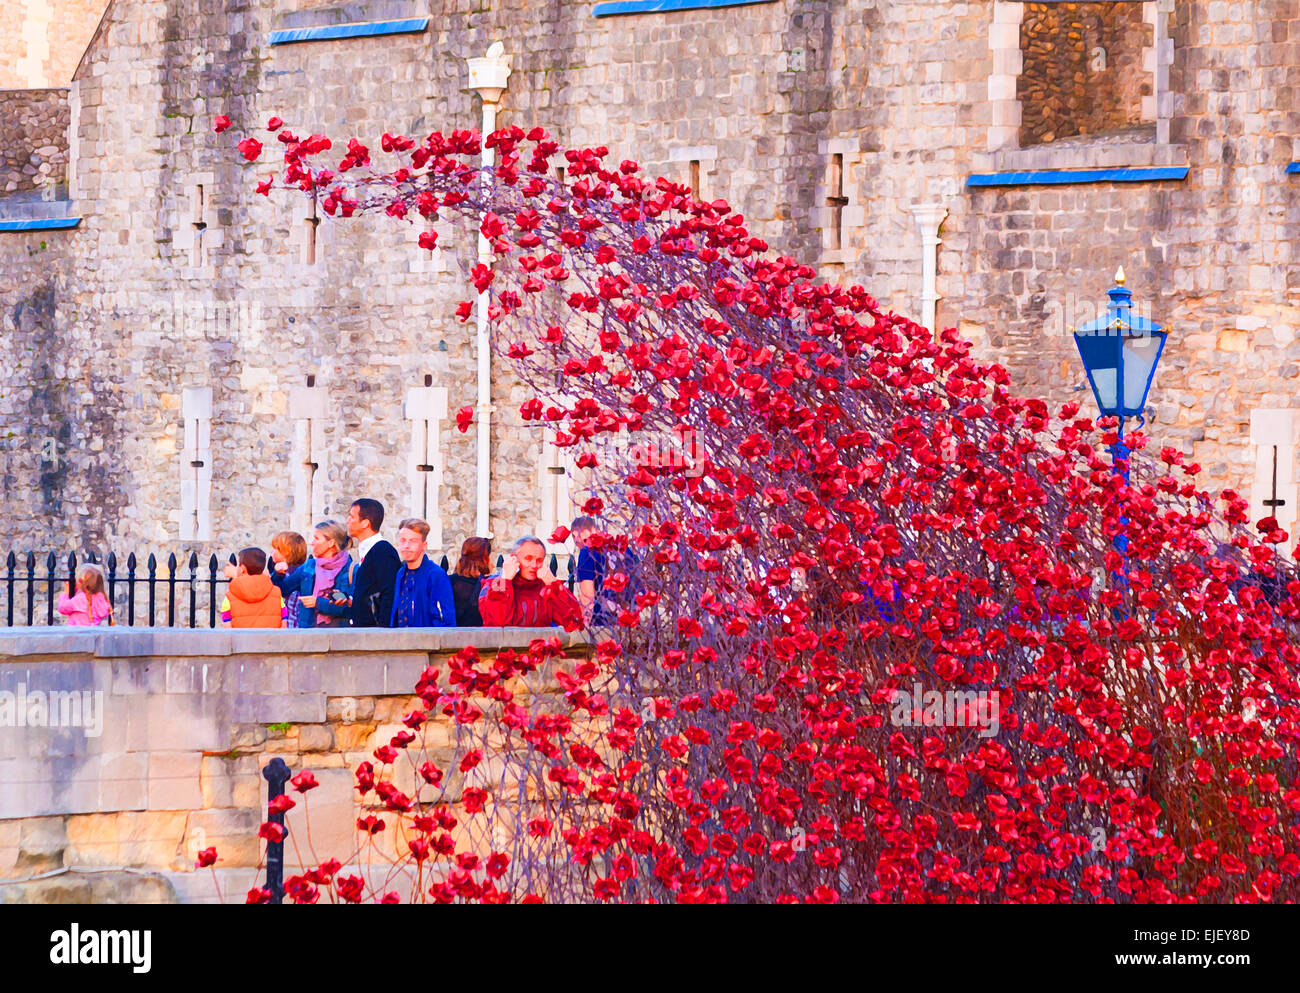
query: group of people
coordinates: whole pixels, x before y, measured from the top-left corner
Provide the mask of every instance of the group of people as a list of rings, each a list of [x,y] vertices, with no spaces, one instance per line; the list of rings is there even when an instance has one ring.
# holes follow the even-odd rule
[[[450,575],[428,557],[429,524],[420,518],[404,518],[397,527],[396,547],[380,535],[386,513],[380,501],[363,497],[352,504],[344,523],[329,519],[316,524],[309,541],[295,531],[281,531],[272,537],[270,555],[260,547],[243,548],[224,572],[230,584],[220,606],[222,625],[234,628],[560,626],[567,630],[614,624],[617,605],[603,589],[609,565],[606,553],[588,542],[599,526],[592,517],[577,517],[570,532],[577,549],[576,596],[547,568],[545,543],[530,535],[515,541],[498,574],[491,571],[491,540],[477,536],[464,540],[458,562]],[[112,623],[112,609],[101,570],[87,564],[59,599],[57,608],[71,626]]]

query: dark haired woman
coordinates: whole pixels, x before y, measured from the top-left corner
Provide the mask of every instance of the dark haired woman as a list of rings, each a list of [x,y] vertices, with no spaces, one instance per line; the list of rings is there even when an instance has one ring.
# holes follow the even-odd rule
[[[477,627],[482,625],[478,602],[482,577],[487,576],[491,571],[490,561],[491,543],[489,539],[478,537],[470,537],[463,542],[459,560],[450,578],[454,600],[458,627]]]

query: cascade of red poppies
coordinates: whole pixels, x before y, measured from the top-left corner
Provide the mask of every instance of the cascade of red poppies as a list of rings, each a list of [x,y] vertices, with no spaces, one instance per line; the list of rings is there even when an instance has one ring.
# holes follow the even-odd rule
[[[1146,438],[1131,432],[1130,485],[1111,466],[1115,427],[1014,393],[1003,367],[978,361],[952,328],[938,336],[880,307],[863,288],[816,284],[814,269],[771,252],[725,201],[697,202],[681,184],[644,178],[635,162],[607,163],[607,148],[563,150],[542,130],[503,129],[487,137],[499,164],[479,169],[480,135],[467,131],[380,140],[396,165],[381,170],[356,138],[332,168],[327,137],[295,138],[274,118],[269,126],[285,147],[281,184],[317,198],[325,214],[471,219],[497,259],[472,271],[475,290],[487,293],[495,343],[535,394],[520,408],[585,474],[585,512],[604,515],[611,620],[587,661],[566,661],[555,638],[484,662],[469,648],[416,686],[425,707],[358,774],[358,787],[381,808],[361,821],[361,837],[401,830],[412,900],[1082,902],[1264,901],[1300,898],[1300,790],[1296,768],[1299,581],[1276,547],[1288,538],[1272,518],[1253,525],[1237,493],[1206,494],[1177,450],[1145,456]],[[291,899],[379,899],[382,893],[334,861],[289,882]],[[459,758],[445,767],[416,760],[424,722],[439,714],[455,718]],[[418,792],[401,793],[390,774],[398,761],[416,765]],[[252,161],[263,149],[251,136],[238,147]]]

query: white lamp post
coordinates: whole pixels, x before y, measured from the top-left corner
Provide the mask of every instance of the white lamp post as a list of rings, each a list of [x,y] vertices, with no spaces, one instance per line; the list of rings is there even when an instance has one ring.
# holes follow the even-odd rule
[[[478,401],[476,414],[477,430],[477,481],[475,535],[491,538],[489,491],[490,483],[491,379],[491,357],[487,310],[488,302],[486,293],[480,294],[476,304]],[[484,139],[496,129],[497,110],[511,71],[502,42],[494,42],[484,56],[467,59],[469,74],[469,90],[477,92],[482,101],[482,120],[481,133]],[[493,257],[488,240],[480,233],[478,237],[478,261],[485,266],[492,265]],[[486,172],[495,166],[495,150],[485,145],[482,150],[481,166]]]

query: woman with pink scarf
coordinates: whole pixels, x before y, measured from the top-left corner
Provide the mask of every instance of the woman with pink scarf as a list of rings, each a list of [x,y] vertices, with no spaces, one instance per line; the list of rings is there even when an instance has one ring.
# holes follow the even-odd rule
[[[355,565],[346,550],[350,541],[346,528],[336,521],[328,520],[316,525],[310,542],[313,559],[308,563],[311,567],[304,578],[299,603],[298,627],[331,626],[347,626],[349,617],[355,570]]]

